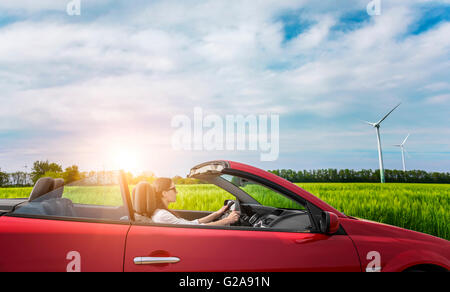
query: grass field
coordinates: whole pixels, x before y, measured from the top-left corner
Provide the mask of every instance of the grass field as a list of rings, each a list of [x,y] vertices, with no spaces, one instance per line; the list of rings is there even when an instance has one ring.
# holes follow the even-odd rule
[[[414,184],[379,184],[357,183],[348,184],[332,183],[306,183],[298,185],[346,214],[353,216],[397,226],[430,234],[450,240],[450,185]],[[177,202],[169,206],[174,209],[213,211],[217,210],[222,206],[225,199],[233,199],[233,196],[213,185],[179,185]],[[110,205],[122,205],[119,187],[67,187],[64,196],[77,203],[101,204]],[[256,193],[251,189],[249,193],[256,194],[256,198],[261,204],[279,207],[295,207],[289,201],[277,199],[275,200],[263,192]],[[0,198],[28,197],[32,188],[9,188],[0,190]]]

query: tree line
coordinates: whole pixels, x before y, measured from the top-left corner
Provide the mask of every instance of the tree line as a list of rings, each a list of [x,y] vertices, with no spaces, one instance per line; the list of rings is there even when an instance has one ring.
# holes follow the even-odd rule
[[[10,186],[21,187],[30,186],[34,185],[39,178],[43,177],[47,177],[60,178],[64,179],[65,183],[68,184],[81,179],[87,176],[87,173],[83,173],[79,171],[78,166],[74,165],[68,167],[63,170],[62,166],[56,163],[52,163],[48,161],[35,161],[31,170],[31,173],[27,173],[22,171],[11,173],[7,173],[0,171],[0,187]]]
[[[81,172],[76,164],[63,169],[62,165],[48,161],[35,161],[31,170],[31,173],[22,172],[8,173],[0,171],[0,187],[24,187],[33,186],[40,178],[45,177],[60,178],[64,179],[65,185],[78,182],[83,182],[83,184],[114,184],[115,182],[113,172],[107,171],[99,171]],[[127,180],[130,184],[134,185],[142,181],[146,181],[152,183],[156,178],[154,174],[150,172],[140,174],[136,176],[129,172],[126,174]],[[199,180],[190,178],[184,178],[180,176],[173,177],[175,184],[196,184],[203,183]]]
[[[342,169],[341,170],[333,169],[302,170],[298,171],[289,169],[283,169],[279,170],[270,170],[270,172],[283,178],[291,182],[299,183],[306,182],[328,182],[345,183],[358,182],[375,183],[380,182],[380,175],[379,170],[363,169],[364,170]],[[386,182],[395,183],[450,183],[450,172],[428,172],[421,170],[410,170],[405,172],[401,170],[393,170],[385,169],[385,176]]]
[[[97,177],[97,184],[102,176],[104,181],[104,178],[109,176],[110,172],[80,172],[77,165],[73,165],[68,167],[63,170],[62,166],[56,163],[47,161],[35,161],[30,173],[22,172],[7,173],[0,171],[0,187],[22,187],[34,185],[39,178],[46,177],[60,178],[64,179],[66,185],[78,181],[88,178]],[[338,183],[365,182],[371,182],[376,183],[380,181],[380,177],[379,170],[328,169],[306,170],[297,171],[290,169],[269,170],[268,171],[294,183],[311,182],[334,182]],[[405,172],[400,170],[390,170],[386,169],[385,174],[386,182],[397,183],[450,183],[450,173],[446,172],[428,172],[421,170],[410,170]],[[152,173],[148,173],[135,176],[131,173],[126,174],[129,183],[134,185],[142,181],[147,181],[151,183],[157,178]],[[196,184],[203,183],[199,179],[185,178],[176,175],[173,179],[176,184]],[[106,181],[111,181],[111,179],[106,179]]]

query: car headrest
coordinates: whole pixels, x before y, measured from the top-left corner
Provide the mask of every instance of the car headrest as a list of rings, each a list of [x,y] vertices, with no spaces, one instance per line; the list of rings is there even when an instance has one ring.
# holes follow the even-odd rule
[[[54,193],[53,197],[56,198],[62,198],[62,197],[64,190],[64,179],[60,178],[54,180],[54,184],[53,193]]]
[[[154,191],[153,187],[150,183],[146,182],[141,182],[136,185],[133,191],[133,207],[135,212],[140,215],[149,216],[149,211],[155,203]]]
[[[44,195],[49,193],[53,191],[54,189],[55,184],[55,180],[54,179],[49,177],[44,177],[46,178],[40,178],[36,183],[30,195],[29,200],[29,201],[33,201]]]

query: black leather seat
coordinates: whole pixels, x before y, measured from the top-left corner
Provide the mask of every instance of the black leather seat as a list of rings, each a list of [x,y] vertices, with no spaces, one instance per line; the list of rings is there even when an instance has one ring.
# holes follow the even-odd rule
[[[46,215],[56,216],[67,217],[76,217],[76,213],[75,213],[72,201],[66,198],[52,198],[41,203],[44,211]]]
[[[62,198],[64,190],[64,179],[55,179],[48,177],[44,178],[40,178],[36,183],[30,195],[28,203],[20,207],[16,212],[21,214],[40,215],[58,216],[65,217],[76,217],[76,214],[74,210],[72,201],[66,198]]]
[[[44,177],[46,178],[40,178],[36,183],[29,197],[29,202],[35,201],[35,200],[40,198],[54,190],[55,183],[55,179],[48,177]]]
[[[64,179],[60,178],[54,180],[54,187],[53,191],[55,199],[56,198],[62,198],[62,196],[64,192]]]
[[[151,206],[155,204],[154,199],[154,191],[153,187],[150,183],[146,182],[139,182],[133,190],[132,195],[132,199],[133,207],[135,214],[135,220],[145,222],[152,222],[150,216],[149,210],[151,209]]]

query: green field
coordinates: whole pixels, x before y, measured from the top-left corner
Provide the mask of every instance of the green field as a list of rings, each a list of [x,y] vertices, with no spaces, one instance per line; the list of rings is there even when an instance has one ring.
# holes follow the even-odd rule
[[[338,183],[306,183],[298,185],[348,215],[393,225],[430,234],[450,240],[450,185],[416,184],[385,184],[353,183],[346,184]],[[169,206],[174,209],[213,211],[217,210],[222,206],[225,199],[234,199],[231,195],[213,185],[177,185],[178,193],[177,202]],[[120,192],[119,187],[67,187],[64,196],[71,199],[75,203],[83,203],[113,205],[121,205]],[[261,204],[279,207],[293,207],[290,201],[275,199],[262,192],[256,194],[256,198]],[[0,198],[28,197],[32,188],[9,188],[0,190]]]

